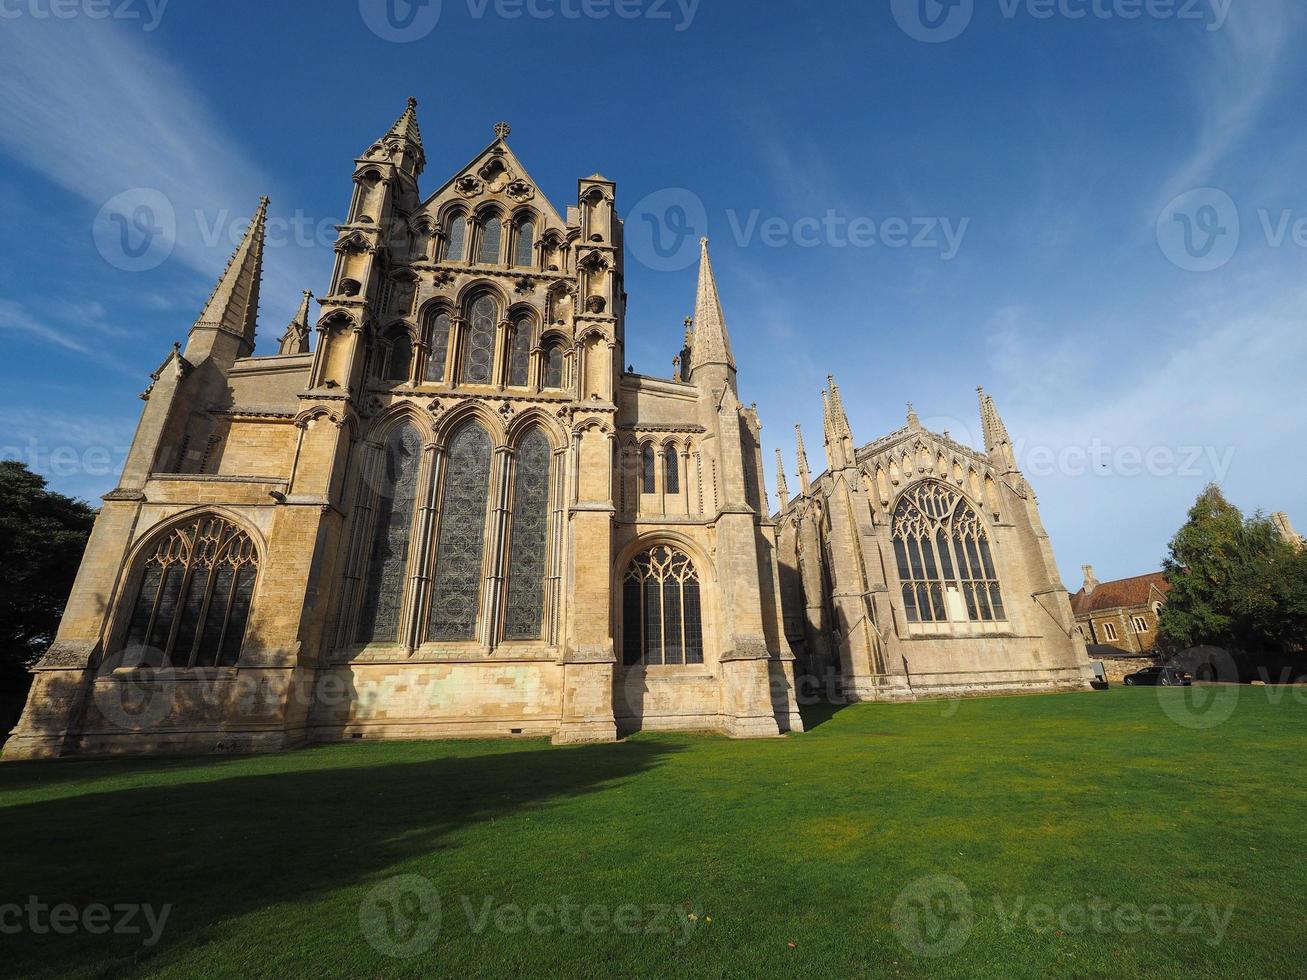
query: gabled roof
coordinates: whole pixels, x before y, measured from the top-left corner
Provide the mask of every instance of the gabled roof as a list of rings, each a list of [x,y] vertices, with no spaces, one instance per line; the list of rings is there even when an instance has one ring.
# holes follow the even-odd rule
[[[1073,613],[1080,615],[1112,609],[1147,606],[1155,589],[1164,597],[1171,587],[1161,571],[1124,579],[1101,583],[1088,595],[1083,588],[1071,598]]]
[[[470,172],[474,173],[490,160],[498,158],[519,178],[527,181],[537,190],[536,199],[531,202],[537,209],[562,227],[566,227],[566,222],[545,194],[539,183],[532,178],[521,161],[503,137],[497,135],[495,139],[463,166],[454,171],[448,179],[433,193],[425,197],[422,207],[426,208],[447,193],[458,179]]]

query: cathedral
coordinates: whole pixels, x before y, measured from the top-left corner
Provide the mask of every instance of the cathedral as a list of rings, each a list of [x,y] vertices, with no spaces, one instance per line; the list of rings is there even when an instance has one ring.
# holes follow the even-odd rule
[[[561,213],[544,197],[508,144],[509,127],[433,193],[419,193],[425,153],[412,99],[398,121],[355,162],[352,195],[325,296],[307,294],[274,353],[254,355],[268,201],[264,199],[189,335],[155,370],[118,486],[105,496],[55,642],[36,667],[25,712],[4,749],[5,759],[117,753],[258,751],[342,739],[549,736],[559,743],[608,741],[638,730],[710,730],[741,738],[800,731],[805,684],[856,700],[1087,687],[1088,665],[1032,494],[991,400],[982,395],[985,453],[926,432],[911,414],[905,429],[857,449],[836,386],[826,391],[826,472],[813,480],[799,440],[801,494],[791,499],[781,472],[778,515],[767,504],[757,412],[740,401],[734,355],[705,239],[693,312],[674,378],[625,371],[624,243],[614,183],[599,174],[580,180],[576,200]]]

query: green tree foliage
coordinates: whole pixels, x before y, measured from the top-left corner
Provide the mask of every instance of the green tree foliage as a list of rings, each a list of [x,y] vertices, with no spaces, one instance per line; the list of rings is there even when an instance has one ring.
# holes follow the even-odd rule
[[[47,490],[46,480],[17,461],[0,461],[0,600],[0,685],[8,689],[39,657],[53,640],[96,514],[86,503]]]
[[[1198,645],[1212,645],[1242,652],[1281,650],[1300,646],[1307,629],[1307,553],[1286,543],[1270,520],[1259,514],[1246,518],[1213,486],[1206,487],[1190,510],[1186,524],[1174,535],[1164,567],[1171,589],[1160,619],[1158,637],[1165,649],[1179,650]]]

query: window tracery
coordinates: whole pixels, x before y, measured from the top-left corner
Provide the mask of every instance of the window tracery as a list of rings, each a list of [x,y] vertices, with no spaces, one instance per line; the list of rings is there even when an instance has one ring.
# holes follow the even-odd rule
[[[637,556],[628,567],[623,584],[623,658],[626,665],[691,665],[703,663],[702,615],[699,577],[692,560],[681,550],[665,545],[659,545]]]

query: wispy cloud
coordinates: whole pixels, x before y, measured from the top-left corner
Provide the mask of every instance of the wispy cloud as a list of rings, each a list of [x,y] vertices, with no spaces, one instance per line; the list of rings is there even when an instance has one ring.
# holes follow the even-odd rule
[[[108,335],[122,336],[126,332],[98,320],[104,311],[98,304],[81,305],[54,302],[39,314],[31,311],[16,301],[0,299],[0,330],[27,334],[64,349],[95,360],[132,377],[140,377],[141,371],[128,365],[116,356],[99,347],[88,344],[78,333],[78,328],[93,327],[99,332]]]
[[[271,191],[272,181],[243,151],[184,74],[159,55],[154,37],[86,17],[63,20],[23,18],[6,22],[0,38],[0,84],[6,96],[0,101],[0,146],[39,174],[88,202],[87,225],[103,204],[122,192],[137,188],[155,189],[167,198],[177,214],[176,246],[169,261],[180,262],[203,275],[203,283],[220,272],[232,247],[232,234],[213,235],[216,223],[243,221],[254,208],[258,196]],[[323,261],[313,248],[286,247],[267,258],[264,295],[276,320],[289,317],[302,285],[323,274]],[[148,273],[138,273],[141,287],[149,289]]]
[[[1262,0],[1256,3],[1235,3],[1222,30],[1204,33],[1200,39],[1184,45],[1179,65],[1190,83],[1193,100],[1195,136],[1192,146],[1162,183],[1145,219],[1150,226],[1166,202],[1180,193],[1208,183],[1222,160],[1252,133],[1269,101],[1276,95],[1286,65],[1300,48],[1304,13],[1300,0]]]

